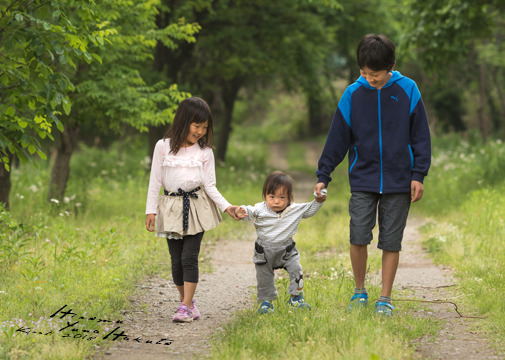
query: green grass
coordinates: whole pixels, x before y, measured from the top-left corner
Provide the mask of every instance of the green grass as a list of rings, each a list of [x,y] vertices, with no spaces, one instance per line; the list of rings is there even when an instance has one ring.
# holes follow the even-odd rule
[[[501,141],[491,141],[485,145],[479,144],[473,145],[465,141],[454,142],[452,138],[435,141],[433,166],[425,182],[425,197],[419,205],[419,211],[431,221],[423,229],[426,240],[424,244],[437,263],[449,265],[454,270],[462,297],[458,299],[472,315],[486,317],[478,323],[494,345],[501,352],[505,352],[505,304],[502,300],[505,289],[505,245],[504,241],[505,229],[503,214],[505,214],[505,199],[503,195],[505,188],[505,150]]]
[[[133,153],[128,156],[128,163],[117,162],[114,149],[108,152],[84,147],[72,160],[72,179],[69,184],[66,198],[61,202],[46,202],[48,177],[48,164],[40,163],[38,169],[32,165],[23,166],[12,173],[13,187],[11,193],[11,213],[1,211],[0,280],[0,358],[45,358],[81,359],[93,352],[96,346],[101,344],[99,339],[91,341],[70,341],[50,332],[63,328],[69,318],[61,319],[49,316],[64,305],[78,313],[105,319],[119,319],[136,284],[146,275],[168,267],[162,256],[163,243],[148,234],[143,227],[147,178],[141,164],[142,159]],[[89,330],[95,330],[104,335],[109,329],[108,323],[82,320],[78,325]],[[47,335],[32,333],[27,335],[14,331],[20,327],[27,327]]]
[[[59,203],[46,201],[50,163],[40,163],[38,168],[26,164],[12,172],[11,213],[0,211],[0,358],[82,359],[94,353],[96,345],[106,345],[97,339],[92,341],[63,339],[56,334],[42,335],[60,329],[65,323],[49,316],[65,304],[77,313],[112,320],[119,319],[138,283],[147,275],[160,272],[169,276],[166,243],[144,230],[144,212],[148,178],[142,147],[133,140],[122,161],[118,161],[114,145],[109,151],[84,147],[72,159],[72,174],[67,191],[67,199]],[[286,306],[288,281],[285,274],[276,281],[280,297],[275,303],[276,311],[272,316],[256,316],[256,308],[243,311],[212,341],[212,358],[239,359],[289,357],[299,359],[408,359],[414,357],[413,341],[426,334],[436,334],[441,325],[432,319],[416,319],[409,315],[421,305],[408,302],[396,303],[398,316],[388,319],[377,318],[372,307],[352,314],[347,311],[348,301],[354,286],[348,252],[348,182],[343,164],[335,171],[328,200],[316,216],[303,221],[296,236],[306,279],[305,296],[313,311],[293,311]],[[505,259],[503,214],[505,210],[504,189],[505,156],[499,141],[483,146],[463,144],[453,139],[435,140],[433,166],[425,183],[425,197],[412,209],[430,219],[424,229],[426,246],[437,262],[447,264],[455,269],[463,296],[460,300],[471,314],[488,316],[482,323],[497,348],[503,349],[505,308],[499,296],[505,292],[503,279]],[[255,140],[254,129],[243,127],[231,139],[228,161],[216,167],[218,189],[233,204],[253,204],[260,201],[263,179],[272,170],[264,167],[269,154],[267,142]],[[250,229],[225,215],[225,222],[205,235],[205,242],[245,237]],[[303,148],[298,144],[289,144],[288,161],[292,169],[313,174],[314,169],[303,161]],[[106,333],[112,324],[82,320],[82,328]],[[380,252],[370,249],[369,270],[372,274],[380,268]],[[371,299],[377,298],[380,290],[378,280],[370,279],[367,285]],[[29,327],[44,334],[23,334],[14,330],[20,327]],[[203,246],[202,269],[211,272]]]

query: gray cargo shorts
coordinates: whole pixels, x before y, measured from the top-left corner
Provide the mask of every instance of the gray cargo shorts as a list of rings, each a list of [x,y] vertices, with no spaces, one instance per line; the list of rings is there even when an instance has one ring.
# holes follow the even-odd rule
[[[382,250],[391,251],[401,251],[401,245],[409,211],[411,202],[410,193],[383,194],[368,192],[353,192],[349,202],[350,226],[350,243],[354,245],[369,245],[373,238],[372,231],[376,224],[377,214],[378,208],[379,236],[377,247]]]

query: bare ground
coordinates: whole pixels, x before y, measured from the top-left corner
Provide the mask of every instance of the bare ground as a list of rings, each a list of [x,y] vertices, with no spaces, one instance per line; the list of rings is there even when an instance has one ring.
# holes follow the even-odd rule
[[[459,302],[460,295],[457,284],[449,268],[435,265],[422,248],[420,242],[421,236],[417,230],[426,220],[410,217],[405,232],[399,266],[395,282],[395,289],[402,290],[402,294],[396,302],[396,306],[401,306],[401,299],[408,300],[417,300],[425,306],[414,315],[421,317],[435,317],[443,322],[443,329],[434,336],[427,335],[415,343],[418,357],[424,359],[443,360],[462,359],[468,360],[487,359],[505,359],[504,355],[496,354],[482,330],[479,330],[482,320],[479,315],[470,313]]]
[[[98,351],[95,360],[132,359],[161,359],[207,357],[211,351],[209,342],[212,335],[218,335],[222,328],[241,309],[255,307],[255,273],[252,261],[253,242],[229,239],[218,242],[210,253],[214,272],[202,274],[195,296],[195,300],[202,315],[200,319],[187,324],[172,323],[171,318],[179,302],[178,293],[171,280],[155,276],[138,285],[139,290],[131,300],[131,305],[124,313],[124,323],[121,327],[129,337],[130,341],[114,341],[109,348]],[[426,336],[416,342],[416,353],[418,359],[505,359],[494,352],[484,334],[478,330],[479,319],[463,317],[455,311],[454,305],[447,303],[436,303],[431,301],[450,301],[457,304],[458,295],[457,286],[450,269],[434,265],[420,245],[421,237],[417,229],[426,221],[418,218],[410,218],[405,231],[404,245],[395,284],[396,304],[401,312],[401,300],[421,300],[425,306],[414,315],[434,317],[443,321],[443,329],[435,336]],[[273,162],[269,166],[288,172],[295,179],[295,196],[300,199],[309,197],[316,178],[300,173],[288,171],[284,155],[287,147],[282,144],[272,144],[271,150]],[[321,149],[317,143],[307,142],[306,158],[308,163],[316,165]],[[380,283],[380,274],[375,274],[371,280]],[[463,316],[476,314],[465,314],[465,309],[458,309]],[[247,237],[254,240],[254,233]],[[155,343],[164,338],[160,345]]]

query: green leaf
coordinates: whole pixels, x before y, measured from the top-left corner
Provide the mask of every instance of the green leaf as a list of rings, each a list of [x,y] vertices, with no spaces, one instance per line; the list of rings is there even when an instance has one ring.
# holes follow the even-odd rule
[[[23,15],[22,15],[18,13],[15,15],[15,17],[16,21],[21,22],[25,19],[24,18]]]
[[[60,129],[60,132],[63,132],[64,131],[64,127],[62,122],[60,121],[59,120],[56,124],[59,131]]]
[[[35,146],[31,145],[29,145],[28,147],[28,151],[31,152],[29,153],[33,155],[36,151],[36,150]]]
[[[12,107],[8,107],[6,111],[5,112],[6,115],[9,116],[14,116],[15,114],[15,109]]]
[[[28,123],[25,121],[19,121],[18,124],[22,129],[23,127],[23,129],[27,127]]]
[[[66,99],[64,99],[63,104],[63,109],[66,115],[69,115],[71,111],[71,106],[70,102]]]
[[[91,56],[101,64],[102,64],[102,60],[100,56],[96,54],[92,53]]]
[[[45,153],[41,151],[37,151],[37,153],[41,159],[46,160],[47,160],[47,157]]]

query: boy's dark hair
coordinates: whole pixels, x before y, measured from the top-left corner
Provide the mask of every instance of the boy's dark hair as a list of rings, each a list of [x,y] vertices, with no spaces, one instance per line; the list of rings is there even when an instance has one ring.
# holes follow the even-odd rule
[[[375,34],[367,34],[362,37],[357,48],[357,62],[360,69],[367,67],[374,71],[379,71],[384,70],[391,71],[395,64],[395,46],[392,41],[382,34],[377,35]]]
[[[263,193],[262,193],[264,200],[268,194],[275,194],[276,189],[283,187],[287,193],[289,203],[293,201],[293,187],[291,178],[287,175],[280,171],[275,171],[270,174],[266,177],[263,187]]]
[[[213,117],[209,106],[204,100],[198,97],[191,97],[183,100],[180,104],[177,110],[172,124],[165,135],[163,139],[170,138],[170,152],[176,154],[185,143],[192,123],[204,123],[208,120],[208,126],[206,134],[197,141],[201,148],[210,147],[213,139]]]

